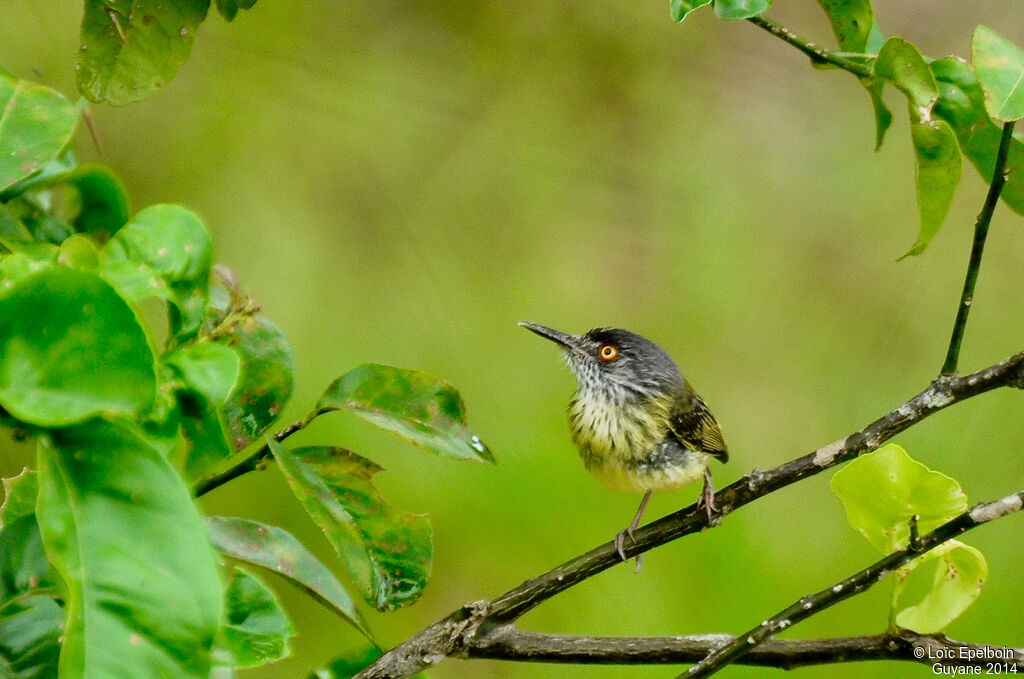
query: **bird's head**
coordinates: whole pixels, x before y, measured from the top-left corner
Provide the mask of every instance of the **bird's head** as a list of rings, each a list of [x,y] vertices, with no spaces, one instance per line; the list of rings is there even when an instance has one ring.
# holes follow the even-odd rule
[[[521,326],[560,345],[570,368],[574,374],[582,391],[595,391],[622,398],[658,395],[676,391],[682,387],[683,379],[677,366],[668,354],[655,343],[637,334],[617,328],[596,328],[580,335],[571,335],[531,322],[519,322]]]

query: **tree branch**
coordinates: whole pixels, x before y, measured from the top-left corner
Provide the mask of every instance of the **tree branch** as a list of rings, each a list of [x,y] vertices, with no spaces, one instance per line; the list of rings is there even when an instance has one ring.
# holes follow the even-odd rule
[[[992,177],[983,207],[976,220],[973,243],[961,296],[946,357],[942,369],[942,374],[956,373],[961,345],[973,297],[989,227],[1002,190],[1007,180],[1006,166],[1015,120],[1004,124],[995,162]]]
[[[938,378],[920,393],[872,423],[831,444],[766,471],[755,470],[716,493],[717,511],[709,518],[705,510],[694,504],[644,526],[635,531],[635,542],[629,540],[624,548],[627,559],[688,534],[700,531],[735,510],[777,490],[877,448],[889,439],[932,414],[953,404],[999,387],[1024,387],[1024,352],[1007,358],[985,369],[966,375],[945,375]],[[482,638],[499,627],[506,626],[544,601],[592,576],[622,562],[613,543],[609,541],[539,576],[527,581],[490,601],[477,602],[463,607],[394,648],[356,676],[362,679],[399,679],[416,673],[448,656],[462,654],[471,638]]]
[[[874,78],[873,69],[840,56],[827,49],[805,40],[780,24],[761,15],[757,15],[747,19],[747,21],[790,44],[806,54],[814,63],[832,65],[847,71],[862,79]]]
[[[697,662],[715,650],[733,641],[735,637],[720,634],[664,637],[594,637],[533,633],[509,625],[496,629],[481,639],[473,639],[459,657],[532,662],[585,664],[676,664]],[[877,660],[900,660],[933,664],[941,659],[960,665],[978,665],[992,661],[990,646],[956,641],[941,635],[922,635],[906,630],[897,630],[882,635],[814,640],[767,640],[740,658],[739,664],[790,669],[812,665]],[[998,648],[998,653],[1007,657],[999,659],[1024,671],[1024,648]]]
[[[705,679],[783,630],[871,587],[896,569],[937,546],[980,525],[1021,510],[1024,505],[1024,490],[993,502],[981,504],[961,514],[911,543],[905,548],[892,553],[857,573],[817,593],[805,596],[770,618],[720,647],[680,675],[678,679]]]

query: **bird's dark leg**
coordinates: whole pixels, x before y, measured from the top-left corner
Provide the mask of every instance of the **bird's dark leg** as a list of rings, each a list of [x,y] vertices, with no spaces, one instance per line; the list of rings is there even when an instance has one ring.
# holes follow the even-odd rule
[[[628,535],[631,540],[635,542],[634,536],[634,532],[639,525],[641,519],[651,495],[651,491],[647,491],[644,495],[637,511],[630,525],[616,535],[615,542],[616,550],[623,561],[627,560],[624,550],[624,546],[625,536]],[[642,560],[641,555],[636,555],[636,565],[635,572],[639,572]]]
[[[709,468],[705,467],[703,475],[704,483],[701,495],[698,501],[698,507],[703,507],[706,511],[709,521],[713,519],[713,512],[717,511],[715,504],[715,491],[711,479],[711,474]]]

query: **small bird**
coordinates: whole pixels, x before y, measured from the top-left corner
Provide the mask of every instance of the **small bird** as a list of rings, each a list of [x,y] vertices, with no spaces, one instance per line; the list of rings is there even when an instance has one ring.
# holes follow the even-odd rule
[[[652,492],[679,488],[703,476],[704,484],[700,502],[711,517],[714,506],[714,492],[708,468],[709,457],[727,462],[729,454],[719,425],[705,403],[683,376],[672,358],[657,344],[637,334],[618,328],[595,328],[581,335],[571,335],[531,322],[519,322],[521,326],[560,345],[579,386],[569,401],[568,411],[572,438],[587,469],[610,488],[644,493],[632,523],[616,535],[615,548],[625,562],[624,544],[627,534],[632,540]],[[641,558],[637,554],[636,571],[640,570]]]

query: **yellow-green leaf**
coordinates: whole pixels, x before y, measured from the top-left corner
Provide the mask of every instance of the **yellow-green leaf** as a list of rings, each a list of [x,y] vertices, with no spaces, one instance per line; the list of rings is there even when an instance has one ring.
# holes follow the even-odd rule
[[[956,540],[949,540],[909,564],[897,576],[895,599],[898,611],[895,621],[899,626],[923,634],[932,634],[940,632],[970,606],[979,595],[988,575],[987,561],[979,550]],[[919,589],[923,590],[923,594],[911,595]]]
[[[972,61],[975,71],[985,93],[985,107],[992,118],[1003,122],[1019,120],[1024,116],[1024,51],[1014,43],[986,26],[979,25],[974,32],[971,45]]]
[[[927,533],[967,509],[967,499],[956,480],[931,469],[911,458],[901,446],[889,444],[874,452],[854,459],[832,476],[831,487],[846,509],[848,522],[881,552],[887,554],[907,546],[911,517],[917,515],[918,528],[921,534]]]

